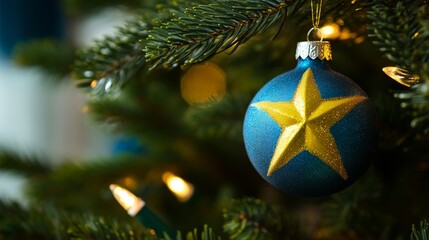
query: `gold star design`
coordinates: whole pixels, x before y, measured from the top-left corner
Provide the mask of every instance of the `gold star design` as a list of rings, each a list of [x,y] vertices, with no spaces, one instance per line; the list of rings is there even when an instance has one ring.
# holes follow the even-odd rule
[[[265,101],[252,104],[252,106],[256,107],[266,112],[282,129],[273,154],[267,174],[269,176],[285,165],[301,152],[305,150],[317,157],[340,175],[342,179],[347,180],[348,176],[334,138],[329,129],[340,120],[348,113],[359,103],[367,98],[364,96],[355,96],[339,98],[323,99],[322,98],[315,81],[312,70],[309,67],[304,73],[299,83],[293,98],[290,102],[271,102]]]

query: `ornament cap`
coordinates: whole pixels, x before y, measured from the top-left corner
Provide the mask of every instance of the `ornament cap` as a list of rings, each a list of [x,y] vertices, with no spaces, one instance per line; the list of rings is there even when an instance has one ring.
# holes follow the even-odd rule
[[[303,59],[310,58],[314,60],[314,59],[318,58],[321,60],[332,60],[332,55],[330,42],[326,41],[301,41],[303,42],[298,42],[297,45],[295,57],[297,60],[300,56],[302,60]]]

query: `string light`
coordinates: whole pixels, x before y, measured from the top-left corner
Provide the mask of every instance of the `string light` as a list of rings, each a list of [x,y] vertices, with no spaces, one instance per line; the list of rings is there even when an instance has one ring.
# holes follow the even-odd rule
[[[403,85],[409,87],[420,82],[420,80],[419,76],[411,73],[404,69],[398,67],[392,66],[387,66],[389,67],[385,67],[382,69],[384,73],[394,80]]]
[[[122,207],[126,210],[129,215],[134,217],[140,210],[144,207],[145,203],[143,200],[137,197],[129,191],[115,184],[111,184],[110,186],[110,190],[111,190],[115,198]]]
[[[162,180],[173,193],[177,198],[179,201],[184,202],[188,201],[192,196],[193,195],[194,189],[193,185],[187,182],[183,179],[177,176],[170,172],[165,172],[162,177]]]
[[[155,214],[148,208],[143,200],[132,193],[126,189],[119,186],[115,184],[111,184],[110,189],[115,198],[118,202],[127,212],[130,216],[134,217],[144,226],[149,229],[152,235],[164,236],[162,234],[167,234],[170,238],[175,235],[172,230]]]

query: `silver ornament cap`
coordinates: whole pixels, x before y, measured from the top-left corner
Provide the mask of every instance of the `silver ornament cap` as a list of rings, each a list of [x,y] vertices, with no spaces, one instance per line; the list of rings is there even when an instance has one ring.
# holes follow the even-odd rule
[[[328,61],[332,60],[331,44],[327,41],[301,41],[303,42],[298,42],[297,45],[295,57],[297,60],[299,57],[302,59],[310,58],[314,60],[318,58],[321,60],[328,60]]]

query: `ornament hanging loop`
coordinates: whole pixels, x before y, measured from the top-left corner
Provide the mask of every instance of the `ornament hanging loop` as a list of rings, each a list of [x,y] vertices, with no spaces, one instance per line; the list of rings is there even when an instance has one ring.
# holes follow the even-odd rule
[[[315,31],[318,35],[320,38],[319,42],[323,41],[323,33],[320,29],[319,27],[321,15],[323,0],[320,0],[319,3],[315,4],[314,5],[314,0],[311,0],[310,3],[311,9],[312,25],[313,27],[308,31],[307,36],[307,41],[310,41],[310,36],[313,31]]]
[[[311,41],[310,38],[311,33],[314,31],[316,31],[316,32],[320,38],[319,41],[322,42],[324,38],[323,33],[320,28],[315,28],[313,27],[308,31],[307,36],[307,41]]]
[[[314,4],[314,2],[315,1],[311,0],[310,5],[311,5],[311,9],[312,23],[314,29],[318,29],[320,23],[321,13],[322,8],[323,0],[319,0],[321,1],[317,4]]]

